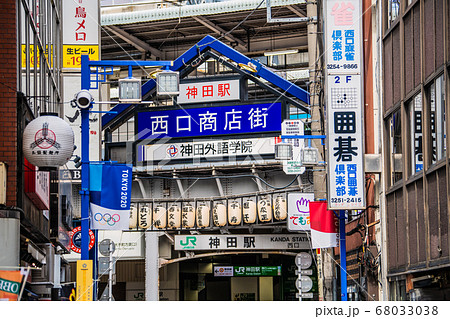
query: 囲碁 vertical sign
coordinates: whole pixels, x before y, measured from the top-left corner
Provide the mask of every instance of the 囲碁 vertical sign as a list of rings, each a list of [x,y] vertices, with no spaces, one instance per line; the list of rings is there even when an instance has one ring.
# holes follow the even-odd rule
[[[364,142],[363,121],[364,113],[362,108],[364,100],[361,71],[363,70],[362,49],[362,15],[361,2],[357,0],[340,1],[336,0],[324,1],[324,10],[326,17],[325,39],[326,47],[327,136],[328,150],[328,210],[365,209],[364,149]]]

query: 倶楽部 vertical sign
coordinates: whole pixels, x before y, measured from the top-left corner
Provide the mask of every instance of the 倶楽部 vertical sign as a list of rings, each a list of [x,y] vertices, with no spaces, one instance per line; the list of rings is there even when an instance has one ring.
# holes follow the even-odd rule
[[[365,209],[364,157],[363,108],[362,72],[363,68],[362,39],[362,12],[360,0],[329,0],[324,2],[324,12],[326,16],[325,40],[326,46],[326,74],[328,161],[328,209],[332,210],[351,209]]]

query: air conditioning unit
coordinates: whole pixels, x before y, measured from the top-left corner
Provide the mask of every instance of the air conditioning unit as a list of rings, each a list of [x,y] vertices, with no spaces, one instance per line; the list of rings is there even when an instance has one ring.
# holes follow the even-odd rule
[[[6,205],[6,189],[7,173],[6,164],[2,162],[0,162],[0,204]]]

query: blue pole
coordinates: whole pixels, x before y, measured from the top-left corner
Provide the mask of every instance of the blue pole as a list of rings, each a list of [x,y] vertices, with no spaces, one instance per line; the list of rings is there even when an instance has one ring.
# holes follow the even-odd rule
[[[81,197],[81,260],[89,260],[89,182],[89,108],[79,110],[81,111],[81,160],[82,164],[81,169],[81,189],[80,193]],[[89,57],[86,55],[82,55],[81,60],[81,89],[89,90],[90,86],[90,80]]]
[[[341,290],[341,301],[347,301],[347,276],[346,253],[346,246],[345,223],[345,210],[339,210],[339,214],[340,244],[340,268]]]

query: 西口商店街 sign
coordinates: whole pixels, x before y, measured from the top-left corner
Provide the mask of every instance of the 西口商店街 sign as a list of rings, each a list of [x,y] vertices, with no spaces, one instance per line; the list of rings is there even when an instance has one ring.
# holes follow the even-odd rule
[[[361,36],[362,32],[361,23],[361,1],[357,0],[341,1],[331,0],[324,2],[324,11],[326,16],[325,41],[327,49],[326,62],[326,84],[327,90],[326,95],[328,108],[327,117],[327,132],[328,150],[327,154],[328,172],[328,210],[353,209],[365,209],[364,148],[364,114],[363,110],[364,94],[362,87],[362,56],[361,51],[362,45]]]
[[[277,132],[281,131],[281,103],[268,103],[264,104],[254,104],[197,108],[176,109],[153,111],[145,111],[137,113],[138,139],[178,138],[181,137],[192,137],[249,133],[254,133]]]
[[[275,250],[298,249],[311,249],[311,244],[307,234],[280,234],[278,235],[175,235],[175,250]]]

